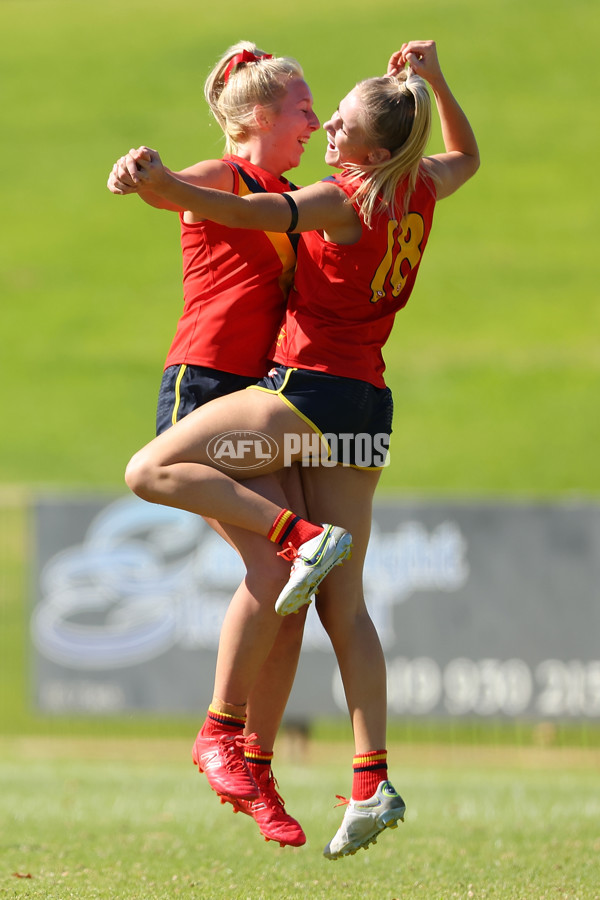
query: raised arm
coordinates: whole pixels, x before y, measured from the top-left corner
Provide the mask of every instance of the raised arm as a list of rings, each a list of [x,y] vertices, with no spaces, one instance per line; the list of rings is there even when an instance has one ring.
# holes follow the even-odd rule
[[[435,178],[437,185],[437,195],[440,199],[453,193],[475,174],[480,162],[478,146],[472,129],[466,116],[451,91],[442,73],[438,59],[435,41],[412,41],[404,44],[401,49],[391,57],[388,67],[388,74],[397,74],[400,68],[408,64],[413,72],[428,82],[434,95],[440,119],[443,139],[446,152],[424,158],[424,164]]]
[[[321,230],[325,232],[330,240],[340,243],[352,243],[360,237],[361,226],[357,215],[341,190],[332,183],[320,182],[285,195],[265,193],[247,195],[242,197],[216,189],[190,183],[164,167],[158,152],[144,147],[144,152],[138,155],[135,170],[129,165],[128,170],[133,181],[174,207],[189,210],[195,217],[209,219],[220,224],[232,227],[276,232]]]
[[[155,208],[173,211],[186,211],[187,207],[182,207],[157,194],[138,177],[141,157],[150,160],[149,150],[145,147],[135,148],[115,162],[108,179],[107,186],[110,191],[117,195],[137,194],[144,202]],[[220,160],[206,160],[172,174],[181,181],[196,185],[212,187],[227,192],[233,190],[233,177],[230,167]]]

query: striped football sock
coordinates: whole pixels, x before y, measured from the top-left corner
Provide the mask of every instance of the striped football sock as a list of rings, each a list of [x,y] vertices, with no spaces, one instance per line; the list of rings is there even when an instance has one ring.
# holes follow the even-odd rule
[[[259,745],[254,744],[245,748],[245,758],[251,773],[258,784],[260,776],[263,772],[269,772],[273,756],[273,752],[264,752]]]
[[[321,533],[324,529],[319,525],[314,525],[306,520],[296,515],[291,511],[287,509],[283,509],[278,515],[273,524],[268,534],[268,539],[275,543],[279,543],[282,547],[291,544],[296,550],[302,544]]]
[[[246,720],[246,715],[232,715],[215,710],[211,705],[208,710],[207,716],[200,732],[202,736],[206,737],[226,732],[231,734],[242,733],[245,726]]]
[[[353,756],[353,776],[352,799],[360,801],[369,799],[374,795],[380,782],[387,779],[387,750],[377,750]]]

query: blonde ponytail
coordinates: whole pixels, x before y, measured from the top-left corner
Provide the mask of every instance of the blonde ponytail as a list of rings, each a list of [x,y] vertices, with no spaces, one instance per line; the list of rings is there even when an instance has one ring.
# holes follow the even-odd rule
[[[407,212],[409,200],[416,184],[420,164],[428,142],[431,128],[431,101],[425,81],[404,69],[398,75],[368,79],[358,84],[355,91],[362,102],[362,124],[365,130],[367,144],[375,148],[386,148],[392,156],[382,162],[370,165],[347,165],[346,169],[362,180],[352,199],[358,201],[364,222],[369,226],[375,213],[387,208],[393,216],[402,215]],[[398,184],[407,180],[403,201],[403,210],[395,210]]]

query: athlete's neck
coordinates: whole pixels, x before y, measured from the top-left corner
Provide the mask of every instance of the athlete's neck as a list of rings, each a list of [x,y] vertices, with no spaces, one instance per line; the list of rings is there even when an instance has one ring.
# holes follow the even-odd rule
[[[243,144],[238,144],[235,155],[241,158],[248,161],[273,175],[278,178],[282,176],[284,171],[281,165],[281,159],[277,157],[277,153],[258,139],[252,138]]]

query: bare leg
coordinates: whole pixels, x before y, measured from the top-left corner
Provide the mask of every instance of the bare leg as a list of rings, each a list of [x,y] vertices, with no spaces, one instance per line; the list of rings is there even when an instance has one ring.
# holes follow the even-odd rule
[[[277,636],[270,653],[260,670],[248,700],[246,733],[257,733],[262,751],[272,752],[293,684],[297,669],[301,648],[304,628],[308,607],[304,606],[297,614],[283,618]]]
[[[280,626],[269,655],[261,667],[257,677],[248,697],[246,733],[258,733],[262,750],[266,752],[272,752],[297,671],[308,607],[304,606],[297,614],[280,619]],[[307,512],[299,466],[295,465],[277,474],[281,480],[287,506],[293,509],[299,516],[307,517]]]
[[[352,531],[354,542],[352,559],[326,579],[317,597],[317,609],[334,647],[341,674],[354,734],[355,750],[351,798],[339,828],[322,853],[329,859],[337,859],[367,847],[387,828],[395,828],[405,814],[405,803],[387,779],[387,761],[382,751],[386,751],[386,728],[387,712],[385,660],[378,636],[365,605],[362,582],[363,568],[371,524],[372,499],[380,473],[337,466],[333,468],[302,469],[306,499],[312,515],[334,515],[341,524]],[[371,754],[371,762],[364,768],[366,754]]]
[[[247,733],[257,732],[263,750],[271,750],[281,721],[294,679],[301,647],[306,610],[299,615],[282,618],[274,613],[274,599],[288,578],[289,563],[277,557],[272,546],[261,537],[244,530],[210,521],[211,525],[237,550],[246,565],[247,574],[230,603],[222,628],[215,676],[213,704],[216,708],[225,707],[222,711],[243,712],[248,702]],[[301,516],[306,514],[298,466],[294,466],[277,474],[254,479],[250,486],[279,504],[292,506]]]
[[[274,598],[289,575],[289,565],[274,554],[272,546],[260,536],[244,530],[210,521],[211,525],[236,549],[246,564],[247,574],[230,603],[221,632],[211,709],[238,718],[247,713],[245,735],[258,734],[259,746],[253,745],[255,756],[247,762],[248,771],[255,780],[259,795],[256,803],[221,795],[221,800],[231,802],[234,809],[252,815],[265,839],[278,841],[281,845],[301,846],[306,839],[300,824],[286,812],[276,786],[269,761],[296,672],[302,640],[306,608],[297,615],[283,619],[274,612]],[[294,466],[279,473],[253,480],[252,488],[305,516],[305,507],[298,467]]]
[[[261,496],[240,482],[248,476],[250,462],[259,462],[258,456],[247,455],[241,469],[222,471],[210,454],[210,440],[227,431],[268,433],[281,452],[259,470],[266,475],[283,468],[287,435],[313,434],[309,426],[277,397],[258,390],[247,390],[225,396],[200,407],[155,439],[133,457],[127,469],[126,482],[132,490],[146,500],[183,509],[265,536],[286,503]],[[255,602],[249,604],[238,594],[229,608],[222,637],[214,695],[237,709],[244,703],[266,657],[265,648],[272,646],[279,626],[271,605],[266,603],[266,593],[272,601],[278,576],[274,562],[270,585],[245,582]],[[265,546],[246,543],[242,534],[232,539],[245,561],[268,552],[272,554],[274,548],[265,542]],[[301,458],[299,448],[286,462]],[[320,521],[326,521],[319,512],[312,513]],[[252,581],[256,572],[255,568],[248,573]],[[228,698],[218,695],[222,691]]]
[[[371,526],[372,501],[380,473],[376,471],[360,470],[338,465],[334,467],[306,467],[301,470],[308,509],[316,521],[336,521],[353,534],[352,558],[331,573],[320,587],[317,597],[317,612],[332,642],[340,670],[353,729],[356,754],[380,749],[386,746],[387,701],[385,660],[378,636],[365,604],[362,579]]]
[[[250,449],[240,469],[220,468],[210,454],[210,440],[227,431],[258,431],[268,433],[278,446],[279,452],[268,465],[261,467],[260,475],[283,469],[286,435],[311,433],[310,427],[277,397],[257,390],[247,390],[231,394],[200,407],[153,440],[134,456],[127,467],[126,482],[135,493],[148,501],[183,509],[266,536],[282,507],[239,483],[249,475],[248,464],[261,461]],[[298,450],[288,462],[301,457]]]

